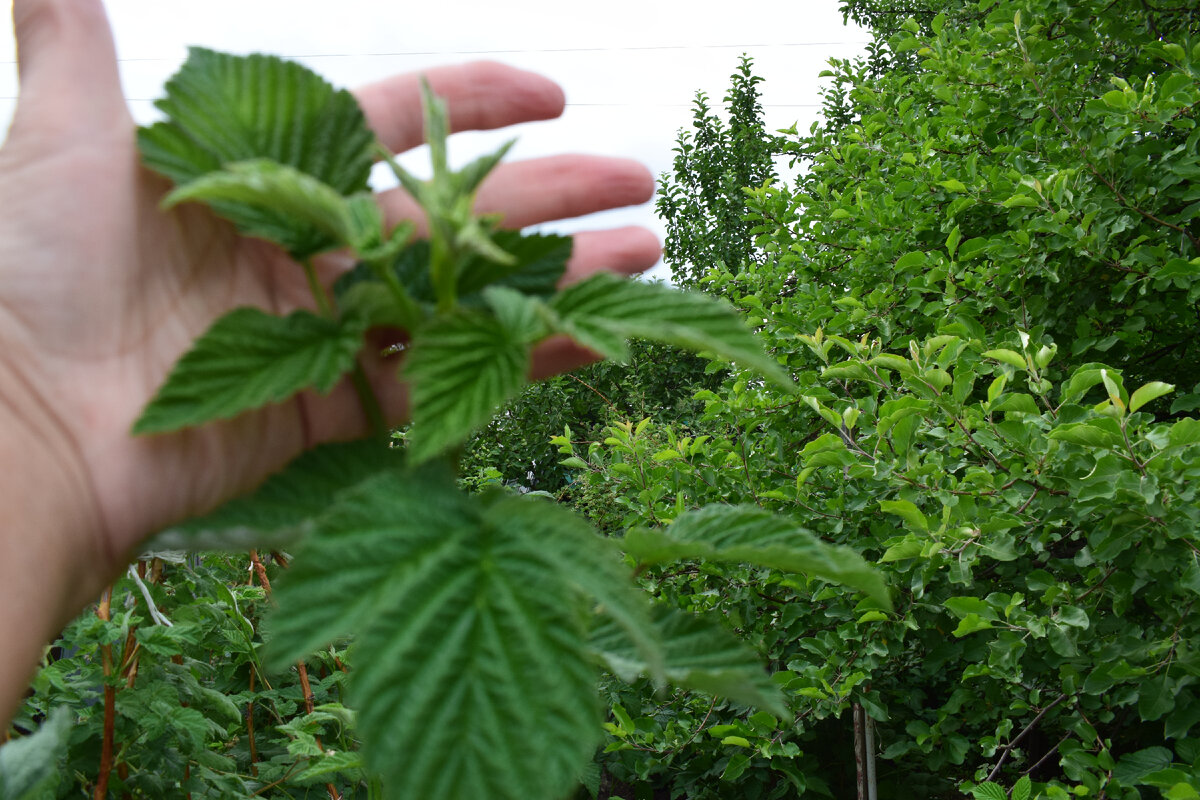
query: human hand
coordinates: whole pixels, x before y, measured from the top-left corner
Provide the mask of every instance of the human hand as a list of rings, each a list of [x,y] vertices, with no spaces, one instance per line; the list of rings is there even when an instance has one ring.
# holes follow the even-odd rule
[[[179,356],[218,317],[235,306],[252,305],[283,313],[312,303],[302,270],[271,244],[241,237],[202,207],[186,204],[163,213],[158,205],[169,186],[139,165],[133,122],[122,98],[112,42],[100,0],[15,0],[22,93],[10,135],[0,154],[0,398],[10,411],[4,423],[20,427],[23,448],[47,483],[37,490],[55,495],[72,524],[57,548],[75,561],[75,607],[94,597],[147,534],[247,490],[304,449],[321,441],[354,437],[366,429],[352,389],[342,386],[326,397],[306,393],[294,401],[179,434],[133,439],[129,427]],[[653,191],[653,179],[643,167],[625,160],[562,156],[500,166],[479,192],[479,211],[501,213],[507,226],[518,227],[645,201]],[[452,129],[487,129],[556,116],[563,110],[562,91],[544,78],[496,64],[482,63],[429,71],[428,80],[449,103]],[[417,76],[400,76],[363,88],[357,96],[384,146],[398,152],[420,144],[422,133]],[[630,228],[577,235],[568,281],[602,268],[633,273],[655,263],[659,244],[647,230]],[[395,381],[395,363],[366,363],[386,411],[398,422],[403,412],[403,393]],[[543,375],[582,363],[588,356],[572,346],[543,347],[534,370]],[[397,190],[379,196],[391,223],[416,213],[412,200]],[[328,281],[348,265],[336,255],[323,257],[318,267]],[[11,447],[0,459],[15,458]]]

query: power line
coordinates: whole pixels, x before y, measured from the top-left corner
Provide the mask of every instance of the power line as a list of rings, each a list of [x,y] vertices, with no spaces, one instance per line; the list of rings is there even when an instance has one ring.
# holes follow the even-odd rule
[[[584,103],[568,102],[564,105],[568,108],[578,107],[585,108],[692,108],[694,104],[690,103]],[[779,104],[767,103],[761,104],[763,108],[820,108],[822,104],[812,103],[783,103]],[[162,98],[137,98],[125,97],[125,102],[153,102]],[[18,96],[0,96],[0,101],[19,100]]]
[[[472,55],[508,55],[532,53],[566,53],[611,52],[747,48],[864,46],[870,43],[863,41],[818,42],[791,42],[724,44],[653,45],[609,47],[501,49],[449,50],[348,53],[312,53],[283,55],[279,57],[291,59],[404,57],[411,56]],[[177,58],[155,57],[135,57],[131,58],[118,58],[118,63],[164,63],[177,61]],[[3,60],[0,64],[14,65],[16,60]]]

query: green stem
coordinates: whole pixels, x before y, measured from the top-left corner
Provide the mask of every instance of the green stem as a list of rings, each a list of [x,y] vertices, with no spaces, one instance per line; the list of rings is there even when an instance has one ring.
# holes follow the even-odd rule
[[[403,327],[410,333],[418,327],[423,320],[423,313],[420,307],[396,276],[394,271],[386,261],[366,262],[374,274],[386,285],[400,309],[403,319]]]
[[[362,408],[367,418],[373,435],[382,438],[386,438],[390,431],[385,419],[380,402],[372,387],[360,362],[356,361],[351,377]]]
[[[431,231],[430,250],[430,273],[437,301],[437,309],[439,313],[450,313],[456,305],[455,279],[455,257],[444,235],[434,227]]]
[[[360,362],[356,360],[351,377],[362,409],[367,418],[373,435],[387,437],[389,430],[379,400],[372,387]],[[310,260],[306,259],[303,266],[310,290],[321,315],[334,321],[337,317],[337,312],[332,300],[317,278],[315,267]]]
[[[315,268],[310,258],[303,261],[303,267],[310,291],[322,316],[331,319],[335,318],[333,305],[325,289],[318,280]]]

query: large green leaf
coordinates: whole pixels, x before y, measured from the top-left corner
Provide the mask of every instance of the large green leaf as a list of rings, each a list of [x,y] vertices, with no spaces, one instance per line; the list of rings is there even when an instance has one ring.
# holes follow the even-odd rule
[[[383,470],[400,469],[404,462],[401,450],[391,448],[377,438],[350,442],[324,444],[305,452],[267,480],[254,492],[230,501],[208,514],[187,520],[160,533],[147,545],[147,549],[226,550],[244,550],[254,547],[281,547],[295,544],[321,514],[344,492]]]
[[[59,762],[66,753],[74,715],[66,708],[55,709],[36,732],[30,735],[15,739],[0,747],[0,800],[45,800],[56,797],[61,773]]]
[[[664,285],[624,279],[602,272],[569,287],[548,302],[559,318],[560,330],[580,343],[610,358],[624,360],[628,357],[627,339],[638,337],[715,353],[756,371],[788,390],[794,385],[775,360],[766,355],[758,341],[739,318],[735,310],[724,301],[698,293],[678,291]]]
[[[167,432],[235,416],[245,411],[285,400],[294,394],[309,387],[327,393],[352,367],[363,340],[364,324],[354,316],[336,322],[301,310],[282,318],[255,308],[243,307],[220,317],[178,362],[133,427],[134,434]]]
[[[881,575],[856,552],[846,547],[827,544],[791,520],[754,506],[731,506],[714,505],[680,515],[666,530],[631,529],[623,541],[625,551],[643,564],[655,564],[687,559],[750,564],[804,574],[844,585],[862,592],[888,609],[892,607],[888,589]]]
[[[409,457],[418,462],[462,441],[477,427],[487,422],[501,404],[517,394],[524,385],[529,367],[529,342],[517,331],[509,330],[491,315],[473,311],[462,311],[436,319],[415,336],[405,362],[404,375],[411,383],[412,423],[408,438]]]
[[[167,207],[186,201],[203,201],[211,204],[226,202],[280,213],[294,220],[297,227],[312,226],[327,234],[340,244],[375,258],[387,258],[400,250],[409,230],[403,227],[391,241],[385,242],[382,213],[372,194],[366,193],[345,197],[327,184],[294,168],[265,159],[230,163],[222,170],[209,173],[175,189],[162,202]]]
[[[376,142],[353,95],[337,89],[302,65],[266,55],[237,56],[193,47],[185,64],[166,86],[166,97],[155,103],[168,119],[139,131],[139,146],[146,164],[181,186],[234,162],[268,158],[320,180],[341,194],[350,195],[366,191]],[[225,200],[212,203],[215,212],[234,222],[245,233],[275,240],[299,259],[338,245],[336,239],[313,224],[298,224],[295,217],[263,207]]]
[[[408,475],[382,475],[347,493],[322,517],[290,569],[276,584],[277,613],[271,619],[270,661],[281,667],[331,639],[356,633],[356,665],[350,688],[369,766],[381,773],[390,798],[555,798],[569,790],[598,740],[599,724],[593,661],[583,626],[585,588],[619,564],[615,551],[589,532],[590,545],[581,548],[564,511],[542,501],[509,497],[476,498],[460,493],[445,470],[427,469]]]
[[[653,608],[652,618],[663,648],[665,677],[674,685],[726,697],[737,702],[758,707],[782,717],[788,714],[778,687],[770,679],[759,657],[753,650],[715,622],[693,614],[688,614],[665,604],[656,604]],[[601,616],[592,630],[591,646],[615,674],[627,681],[647,672],[647,666],[623,629],[607,616]]]
[[[546,297],[552,296],[565,271],[566,264],[572,253],[573,241],[570,237],[544,234],[525,234],[517,231],[501,230],[491,235],[494,243],[514,258],[511,263],[500,263],[476,255],[465,261],[459,272],[458,294],[462,303],[472,304],[482,289],[488,286],[501,286],[517,290],[524,294]]]

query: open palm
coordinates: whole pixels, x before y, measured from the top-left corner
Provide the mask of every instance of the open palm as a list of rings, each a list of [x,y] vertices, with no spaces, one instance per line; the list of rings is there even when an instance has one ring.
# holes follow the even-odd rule
[[[291,402],[184,433],[135,439],[128,434],[133,421],[183,350],[218,317],[236,306],[252,305],[283,313],[310,303],[302,269],[264,241],[243,238],[200,206],[184,205],[164,214],[158,204],[169,186],[139,164],[132,121],[122,98],[110,34],[100,0],[18,0],[14,5],[20,57],[21,99],[8,141],[0,152],[0,337],[0,395],[21,425],[40,471],[58,481],[64,502],[73,503],[81,526],[74,547],[95,566],[95,580],[80,590],[94,593],[144,536],[168,523],[202,511],[251,487],[309,445],[361,433],[366,427],[353,392],[343,385],[326,397],[306,394]],[[565,155],[502,166],[479,191],[480,210],[502,213],[507,226],[518,227],[647,200],[654,187],[647,170],[629,161]],[[553,82],[490,62],[432,71],[426,77],[449,104],[453,129],[483,129],[556,116],[563,108],[563,96]],[[421,143],[418,78],[403,75],[365,88],[357,95],[382,144],[397,152]],[[579,235],[567,279],[603,268],[630,273],[651,266],[659,255],[657,241],[643,229],[625,229]],[[395,383],[395,365],[366,364],[387,412],[396,420],[403,414],[403,389]],[[564,345],[543,349],[535,370],[546,373],[578,365],[587,355]],[[379,197],[391,221],[416,214],[409,197],[393,191]],[[324,257],[319,267],[328,279],[347,266],[336,255]]]

